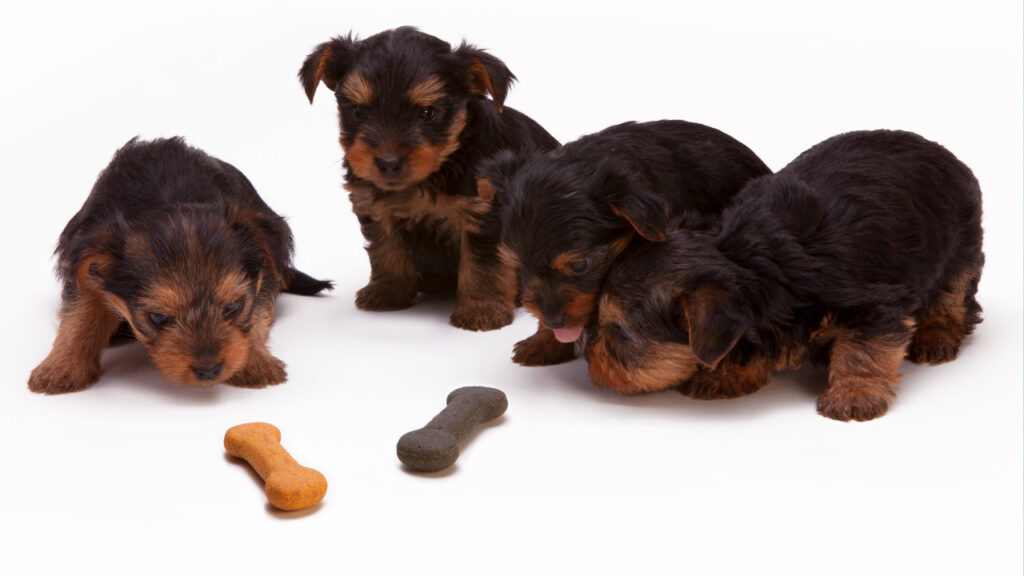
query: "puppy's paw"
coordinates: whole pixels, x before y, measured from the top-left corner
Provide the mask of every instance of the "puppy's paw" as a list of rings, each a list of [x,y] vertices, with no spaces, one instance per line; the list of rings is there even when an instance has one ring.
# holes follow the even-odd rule
[[[64,358],[56,359],[49,357],[32,371],[28,384],[29,389],[34,392],[48,394],[55,394],[80,391],[86,388],[99,379],[99,366],[89,362],[75,361]]]
[[[829,418],[842,421],[865,421],[880,417],[885,414],[889,406],[892,395],[882,387],[853,385],[849,386],[832,384],[817,400],[817,409],[820,414]]]
[[[677,387],[678,391],[688,396],[702,400],[725,399],[732,399],[752,394],[767,385],[770,380],[770,370],[759,364],[740,366],[723,366],[715,370],[699,369]]]
[[[537,366],[554,365],[571,361],[575,358],[575,343],[560,343],[552,337],[540,331],[528,338],[518,342],[514,346],[513,362],[525,366]]]
[[[357,292],[355,302],[358,309],[369,311],[391,311],[409,308],[416,302],[417,292],[414,288],[404,287],[380,282],[374,283],[372,282]]]
[[[907,358],[914,363],[922,364],[926,363],[937,364],[954,360],[958,355],[963,340],[963,336],[947,330],[919,330],[914,336],[907,350]]]
[[[486,331],[498,329],[511,324],[514,318],[514,310],[503,306],[496,302],[479,300],[460,301],[450,318],[451,325],[463,329],[475,331]]]
[[[268,354],[254,354],[249,363],[227,381],[230,385],[249,388],[260,388],[285,382],[287,378],[284,362]]]

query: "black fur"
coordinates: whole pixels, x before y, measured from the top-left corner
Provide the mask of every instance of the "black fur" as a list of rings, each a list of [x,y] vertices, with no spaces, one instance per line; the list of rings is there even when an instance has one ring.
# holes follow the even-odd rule
[[[627,122],[578,139],[550,152],[530,155],[506,152],[493,158],[481,172],[500,191],[502,243],[519,260],[523,303],[539,318],[542,328],[582,327],[594,310],[585,300],[595,300],[611,263],[633,235],[650,242],[661,242],[670,229],[687,220],[699,221],[702,216],[716,215],[749,180],[771,171],[748,147],[718,130],[691,122],[668,120],[644,123]],[[548,363],[570,359],[571,345],[552,357],[529,353],[522,342],[515,361],[526,364]],[[577,269],[558,269],[557,263],[568,255]]]
[[[413,305],[420,291],[456,292],[459,304],[451,320],[455,326],[477,330],[494,329],[511,322],[514,296],[506,296],[496,250],[499,223],[477,193],[477,168],[483,160],[501,149],[525,150],[553,148],[558,143],[538,123],[503,104],[514,76],[500,59],[464,42],[458,47],[409,27],[400,27],[358,41],[350,34],[319,45],[306,59],[299,72],[299,80],[311,101],[320,82],[334,92],[339,112],[340,142],[345,152],[345,181],[366,242],[371,264],[371,282],[357,294],[356,305],[365,310],[391,310]],[[429,104],[415,103],[410,95],[430,81],[439,86]],[[457,289],[460,268],[474,276]],[[462,263],[463,242],[467,242],[472,264]],[[436,167],[426,161],[418,162],[417,157],[439,162]],[[357,86],[355,97],[348,85]]]
[[[944,148],[917,135],[899,131],[851,132],[829,139],[808,150],[776,174],[751,181],[723,213],[721,222],[710,231],[678,230],[665,243],[624,254],[609,277],[603,298],[628,314],[628,321],[598,327],[601,354],[617,353],[617,361],[632,371],[656,361],[643,354],[656,341],[688,344],[703,367],[700,375],[717,366],[704,382],[729,369],[745,369],[757,363],[784,368],[805,352],[834,366],[833,347],[840,333],[849,343],[885,349],[907,345],[912,361],[935,362],[953,359],[962,340],[981,319],[975,294],[983,265],[980,188],[970,169]],[[691,375],[684,372],[649,389],[683,383]],[[840,414],[823,412],[832,417],[866,419],[881,413]],[[723,377],[702,394],[716,395],[715,386],[728,387],[728,378]],[[643,291],[660,295],[655,298],[639,298]]]
[[[291,263],[293,244],[291,232],[286,222],[263,202],[248,179],[233,166],[186,144],[181,137],[144,141],[134,138],[117,151],[108,167],[102,172],[82,208],[69,222],[61,234],[56,250],[58,271],[66,295],[74,295],[76,288],[75,274],[82,262],[91,255],[102,253],[113,257],[119,265],[95,271],[101,275],[106,290],[129,302],[135,297],[148,278],[156,278],[158,270],[179,259],[185,222],[213,257],[224,258],[223,267],[241,266],[250,279],[265,274],[263,291],[276,294],[278,290],[291,291],[288,281],[298,277],[302,284],[295,293],[311,295],[332,287],[332,282],[314,280],[294,268]],[[153,252],[144,259],[126,258],[124,241],[130,232],[143,233]],[[276,286],[276,275],[285,281],[284,286]],[[234,217],[244,211],[246,218]]]

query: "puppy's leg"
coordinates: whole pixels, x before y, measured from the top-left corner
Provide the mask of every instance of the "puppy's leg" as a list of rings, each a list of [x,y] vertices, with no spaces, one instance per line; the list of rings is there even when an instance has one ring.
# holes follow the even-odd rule
[[[464,329],[478,331],[495,330],[513,322],[517,287],[516,271],[498,257],[497,243],[487,237],[468,231],[462,234],[457,290],[457,306],[450,319],[452,325]]]
[[[828,387],[817,401],[818,412],[827,417],[844,421],[854,420],[864,421],[883,416],[895,394],[894,386],[900,379],[898,368],[906,354],[912,322],[908,320],[906,329],[882,338],[863,339],[854,331],[840,328],[833,343],[830,361]]]
[[[371,268],[371,277],[368,285],[358,291],[356,297],[356,306],[362,310],[377,311],[400,310],[411,306],[415,303],[418,292],[418,275],[409,253],[396,235],[384,229],[379,223],[360,216],[363,233],[368,241],[367,251],[369,256]]]
[[[558,341],[551,330],[539,324],[536,333],[528,338],[516,343],[514,347],[513,361],[524,366],[532,366],[553,365],[568,362],[575,358],[575,343],[563,343]]]
[[[936,364],[954,360],[958,354],[962,342],[980,320],[980,307],[974,298],[979,278],[974,270],[958,274],[932,295],[928,306],[918,324],[908,349],[907,356],[912,362]]]
[[[49,394],[79,391],[94,383],[100,376],[100,356],[120,324],[122,318],[107,307],[103,295],[92,288],[87,288],[74,299],[65,303],[56,339],[49,355],[31,373],[28,386],[31,391]]]
[[[245,366],[233,375],[226,383],[239,387],[254,388],[260,388],[285,382],[287,377],[284,363],[276,357],[272,356],[264,343],[254,344],[250,351],[249,359]]]
[[[736,398],[750,394],[757,391],[766,385],[770,380],[771,368],[769,363],[763,360],[756,360],[748,364],[732,364],[724,363],[712,370],[703,368],[696,371],[677,388],[681,393],[694,398],[703,400]]]
[[[283,383],[287,378],[285,364],[271,354],[266,344],[269,337],[269,331],[273,321],[273,304],[268,304],[260,310],[255,311],[253,325],[249,333],[250,344],[248,357],[244,366],[238,370],[226,382],[235,386],[251,388],[258,388]]]

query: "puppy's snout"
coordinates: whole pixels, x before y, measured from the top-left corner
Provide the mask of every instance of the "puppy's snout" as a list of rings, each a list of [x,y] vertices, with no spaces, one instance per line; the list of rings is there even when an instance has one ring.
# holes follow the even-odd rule
[[[403,159],[396,155],[392,154],[385,155],[375,158],[375,162],[382,176],[387,177],[396,177],[400,175],[404,164]]]
[[[545,314],[543,320],[544,326],[550,329],[558,329],[564,327],[566,324],[566,316],[560,312],[552,315]]]
[[[206,381],[213,380],[219,377],[222,371],[222,364],[219,362],[204,362],[204,363],[193,365],[192,368],[194,375],[200,380]]]

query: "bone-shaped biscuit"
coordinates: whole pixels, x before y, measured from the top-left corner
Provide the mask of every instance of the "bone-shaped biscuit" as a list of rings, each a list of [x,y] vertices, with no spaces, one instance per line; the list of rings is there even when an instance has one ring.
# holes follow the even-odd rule
[[[447,399],[447,407],[422,428],[405,434],[399,440],[397,446],[397,454],[402,463],[414,470],[426,472],[440,471],[452,465],[459,456],[459,442],[465,438],[473,428],[484,422],[494,419],[502,415],[508,407],[507,398],[502,391],[487,387],[462,387],[451,392]]]
[[[327,482],[323,475],[316,470],[299,465],[283,447],[280,443],[281,433],[275,426],[265,423],[255,422],[234,426],[225,433],[224,446],[227,452],[233,456],[246,460],[265,482],[265,492],[271,504],[277,508],[289,511],[303,509],[314,505],[322,500],[327,490]]]

